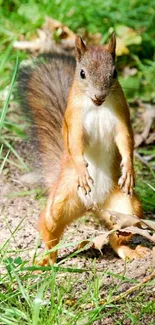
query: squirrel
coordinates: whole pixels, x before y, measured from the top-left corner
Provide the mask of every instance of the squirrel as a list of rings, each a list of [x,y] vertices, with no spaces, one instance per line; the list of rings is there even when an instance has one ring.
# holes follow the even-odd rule
[[[21,104],[31,115],[35,125],[36,135],[39,143],[40,155],[42,161],[46,184],[48,188],[48,197],[46,205],[39,218],[39,230],[46,247],[50,250],[58,243],[67,225],[91,210],[95,216],[101,219],[110,231],[114,227],[108,216],[108,211],[113,211],[130,215],[135,215],[141,218],[143,213],[140,201],[133,189],[134,185],[133,151],[134,147],[133,133],[130,118],[129,108],[122,89],[117,77],[117,72],[115,64],[116,40],[115,34],[113,32],[107,45],[86,45],[80,36],[76,36],[75,45],[75,57],[62,53],[52,53],[48,55],[44,55],[34,67],[23,67],[19,73],[18,90]],[[118,235],[113,231],[109,236],[109,242],[114,250],[122,259],[139,257],[145,255],[144,248],[131,249],[126,243],[132,235]],[[41,261],[41,265],[47,265],[56,261],[58,251],[54,251]]]

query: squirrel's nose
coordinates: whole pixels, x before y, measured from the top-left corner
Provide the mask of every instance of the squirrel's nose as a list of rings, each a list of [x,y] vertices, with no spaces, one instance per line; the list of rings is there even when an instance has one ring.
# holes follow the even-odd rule
[[[100,96],[96,96],[95,94],[95,99],[98,101],[104,101],[106,97],[106,94]]]
[[[105,101],[106,95],[107,94],[102,95],[104,94],[100,95],[97,95],[93,96],[96,98],[91,100],[94,102],[97,106],[99,106]]]
[[[91,100],[98,106],[100,106],[105,100],[107,95],[107,91],[105,90],[103,91],[96,91],[96,93],[94,95],[94,99]]]

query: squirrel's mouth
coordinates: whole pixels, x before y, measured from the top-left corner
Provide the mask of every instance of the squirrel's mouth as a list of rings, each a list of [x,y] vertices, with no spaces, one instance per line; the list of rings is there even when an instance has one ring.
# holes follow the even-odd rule
[[[97,106],[103,105],[102,104],[105,100],[106,99],[102,100],[96,99],[92,99],[93,103]]]

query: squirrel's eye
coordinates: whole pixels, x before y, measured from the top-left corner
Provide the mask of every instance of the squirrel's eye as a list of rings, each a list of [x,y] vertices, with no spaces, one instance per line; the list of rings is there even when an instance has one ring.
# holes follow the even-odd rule
[[[116,67],[113,72],[113,79],[116,79],[117,77],[117,72]]]
[[[86,77],[84,70],[81,70],[80,73],[81,78],[83,79],[87,78]]]

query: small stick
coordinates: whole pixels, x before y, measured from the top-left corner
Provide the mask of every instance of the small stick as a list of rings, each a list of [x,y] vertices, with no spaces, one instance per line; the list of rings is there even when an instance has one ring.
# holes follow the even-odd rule
[[[112,299],[111,299],[110,303],[114,303],[121,300],[126,297],[132,293],[136,291],[143,286],[143,285],[152,280],[155,278],[155,269],[151,274],[143,279],[142,282],[141,282],[134,286],[130,288],[126,291],[122,293],[121,294],[116,296]],[[103,300],[101,300],[99,304],[104,305],[105,305],[108,303]]]
[[[134,156],[140,160],[143,164],[150,168],[149,164],[148,163],[138,152],[134,151]]]
[[[148,162],[147,162],[145,158],[144,158],[136,151],[134,151],[134,156],[139,159],[142,163],[150,169],[150,168],[154,170],[155,168],[154,166],[152,167],[151,168]]]

